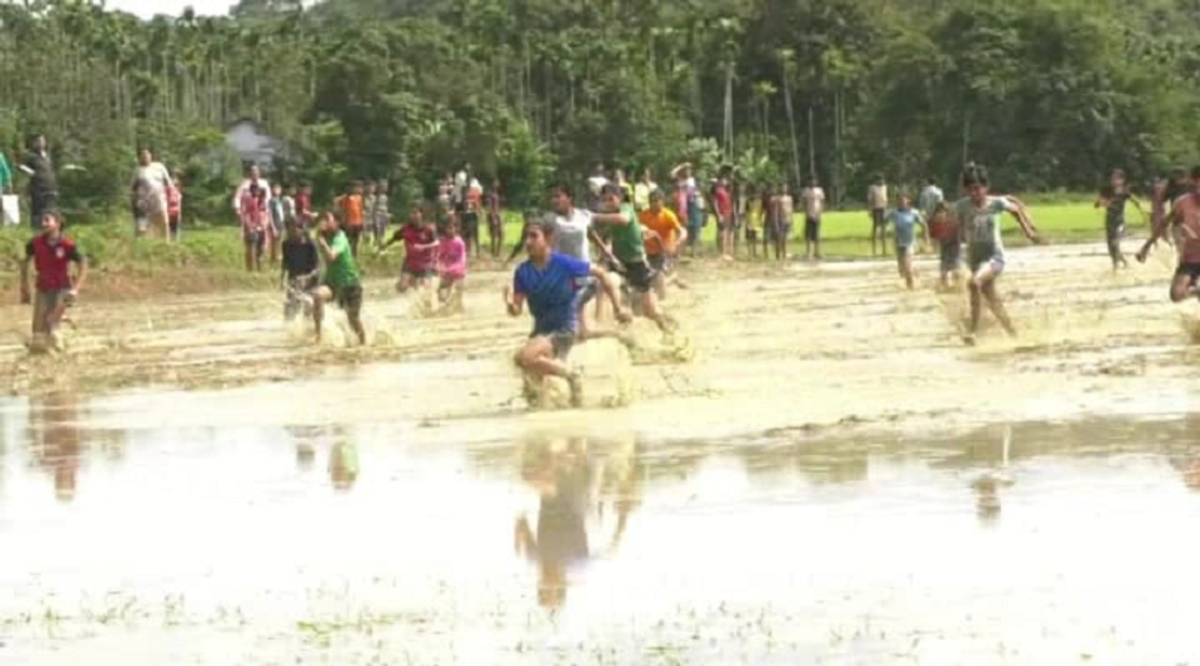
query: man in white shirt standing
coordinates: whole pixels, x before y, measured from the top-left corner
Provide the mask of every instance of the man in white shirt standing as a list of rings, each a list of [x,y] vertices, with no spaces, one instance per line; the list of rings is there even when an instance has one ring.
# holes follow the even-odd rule
[[[872,221],[872,254],[887,254],[886,233],[887,218],[885,214],[888,207],[888,189],[884,178],[881,173],[868,188],[867,199],[869,214]],[[877,240],[879,244],[879,252],[876,249]]]
[[[824,204],[826,196],[816,177],[812,177],[807,187],[802,190],[801,197],[806,212],[805,231],[806,255],[808,259],[823,259],[820,247],[820,230]]]
[[[588,193],[587,208],[593,212],[597,212],[599,209],[601,190],[610,182],[605,173],[605,167],[603,163],[598,163],[594,166],[592,175],[588,179]]]
[[[162,163],[155,160],[151,151],[147,148],[142,148],[138,154],[138,166],[133,177],[132,188],[134,197],[135,219],[138,223],[135,231],[139,236],[149,231],[156,235],[160,235],[166,241],[170,240],[168,222],[167,191],[174,186],[168,170]],[[143,228],[141,220],[147,220],[147,226]]]

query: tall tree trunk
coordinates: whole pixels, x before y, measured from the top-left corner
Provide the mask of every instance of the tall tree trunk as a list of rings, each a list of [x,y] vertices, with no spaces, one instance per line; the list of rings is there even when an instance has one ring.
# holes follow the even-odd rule
[[[809,158],[809,174],[810,178],[815,177],[816,172],[815,153],[814,113],[812,104],[810,103],[807,110],[807,126],[808,136]]]
[[[788,116],[789,130],[791,139],[792,153],[792,162],[794,182],[797,186],[801,183],[799,161],[799,153],[790,85],[787,67],[784,66],[783,77],[783,84],[785,96],[785,108]]]
[[[724,105],[723,128],[724,138],[723,136],[725,158],[728,163],[733,163],[734,156],[733,107],[733,102],[732,98],[733,86],[733,62],[727,62],[725,68],[725,88]]]

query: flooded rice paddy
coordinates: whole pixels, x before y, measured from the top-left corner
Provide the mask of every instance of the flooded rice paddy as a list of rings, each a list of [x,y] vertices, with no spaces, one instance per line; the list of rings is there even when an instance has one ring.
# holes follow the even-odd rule
[[[83,304],[65,358],[29,358],[15,330],[0,343],[13,395],[0,402],[0,664],[1167,664],[1200,663],[1200,579],[1192,574],[1200,505],[1197,350],[1187,330],[1198,306],[1167,303],[1165,261],[1111,276],[1101,248],[1069,247],[1016,252],[1001,286],[1022,336],[1013,342],[989,330],[974,349],[958,341],[959,299],[930,288],[903,293],[888,262],[773,269],[696,265],[666,303],[684,323],[684,341],[666,344],[642,322],[632,353],[609,341],[578,348],[586,374],[586,409],[529,412],[508,359],[529,324],[502,316],[499,273],[474,276],[464,316],[422,318],[382,282],[369,289],[366,315],[375,342],[368,348],[315,347],[279,325],[275,296],[253,293],[141,304]]]

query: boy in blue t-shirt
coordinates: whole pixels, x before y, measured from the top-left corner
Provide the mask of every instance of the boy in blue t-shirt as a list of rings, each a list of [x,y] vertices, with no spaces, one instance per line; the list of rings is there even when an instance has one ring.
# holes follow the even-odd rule
[[[578,328],[575,300],[576,293],[589,277],[596,278],[613,303],[620,303],[616,288],[607,272],[580,259],[553,253],[551,225],[536,220],[526,223],[525,246],[529,258],[515,269],[513,285],[505,289],[505,301],[510,316],[519,316],[526,302],[535,322],[529,340],[517,354],[516,361],[523,370],[539,381],[549,374],[566,378],[570,385],[572,406],[581,405],[581,378],[566,365],[565,360],[575,340]],[[616,316],[620,322],[630,321],[630,315],[623,306],[617,305]]]
[[[916,240],[916,227],[921,229],[923,239],[928,239],[928,231],[920,212],[912,208],[910,196],[901,196],[898,201],[898,207],[890,212],[885,219],[893,225],[898,268],[900,276],[904,279],[909,290],[914,289],[914,278],[912,262],[913,251]]]

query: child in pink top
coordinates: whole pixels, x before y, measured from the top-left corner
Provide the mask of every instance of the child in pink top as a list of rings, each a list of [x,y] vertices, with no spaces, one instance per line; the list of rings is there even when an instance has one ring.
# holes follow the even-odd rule
[[[444,303],[448,301],[451,295],[460,292],[462,282],[465,278],[467,267],[467,249],[464,241],[459,234],[457,221],[452,220],[447,225],[438,245],[438,270],[440,281],[438,290],[439,296]]]

